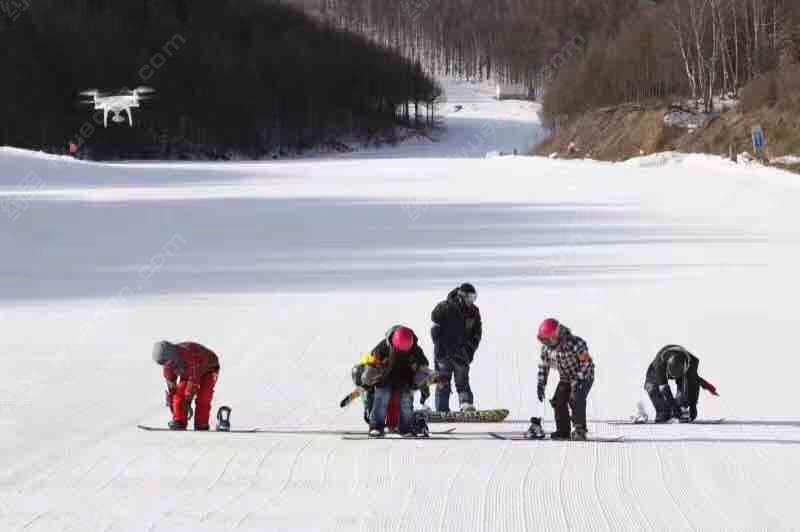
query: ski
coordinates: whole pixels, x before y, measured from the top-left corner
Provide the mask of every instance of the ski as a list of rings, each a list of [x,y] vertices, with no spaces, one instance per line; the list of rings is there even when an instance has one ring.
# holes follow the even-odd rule
[[[429,423],[501,423],[509,414],[509,410],[505,409],[496,409],[492,410],[488,410],[448,412],[440,412],[424,410],[419,410],[415,411],[415,415],[421,416]]]
[[[542,442],[546,441],[553,442],[582,443],[586,442],[593,443],[612,443],[624,441],[624,436],[612,437],[590,437],[585,440],[553,440],[549,438],[533,439],[525,437],[524,434],[519,433],[509,434],[504,434],[493,432],[487,433],[493,438],[505,441],[521,441]]]
[[[170,432],[187,433],[185,432],[194,433],[213,433],[217,434],[234,433],[257,433],[261,431],[257,428],[249,429],[243,429],[222,431],[212,430],[205,431],[185,430],[172,430],[166,427],[157,427],[139,424],[141,425],[137,425],[138,428],[147,431]]]

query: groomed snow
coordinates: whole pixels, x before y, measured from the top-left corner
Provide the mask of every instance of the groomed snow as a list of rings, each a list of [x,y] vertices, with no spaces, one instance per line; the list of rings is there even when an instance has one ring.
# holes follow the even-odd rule
[[[93,164],[9,149],[0,151],[0,357],[3,369],[0,450],[0,530],[56,531],[334,530],[338,531],[709,530],[795,529],[800,519],[795,493],[800,475],[800,419],[795,398],[799,199],[796,176],[750,165],[741,167],[715,157],[662,154],[619,164],[526,157],[482,158],[488,150],[510,151],[542,136],[535,104],[491,101],[484,87],[452,86],[448,104],[465,106],[446,120],[454,125],[441,142],[344,157],[275,163],[187,164]],[[430,357],[429,312],[448,290],[463,280],[477,284],[486,333],[471,374],[479,408],[508,407],[516,424],[457,426],[456,441],[342,441],[338,436],[145,433],[136,423],[164,425],[168,419],[159,369],[150,360],[151,344],[160,339],[200,341],[219,352],[223,365],[214,405],[231,404],[233,427],[363,430],[359,406],[339,410],[338,400],[351,389],[349,368],[395,322],[415,327]],[[480,434],[487,430],[525,430],[527,418],[537,413],[535,326],[553,314],[586,339],[597,364],[597,380],[588,402],[592,434],[627,436],[624,444],[504,443]],[[602,422],[633,414],[648,361],[666,343],[681,343],[701,357],[700,373],[718,386],[722,398],[701,394],[701,418],[728,418],[727,425],[619,427]]]

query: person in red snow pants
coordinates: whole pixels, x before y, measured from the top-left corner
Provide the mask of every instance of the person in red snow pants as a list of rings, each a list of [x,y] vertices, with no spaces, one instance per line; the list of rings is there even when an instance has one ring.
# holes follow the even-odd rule
[[[168,402],[174,416],[168,427],[173,430],[183,430],[187,429],[188,407],[195,399],[194,430],[209,430],[209,420],[214,391],[220,368],[218,357],[214,352],[198,343],[190,342],[175,344],[165,341],[155,343],[153,354],[154,361],[163,367],[163,374],[166,381],[168,393]]]

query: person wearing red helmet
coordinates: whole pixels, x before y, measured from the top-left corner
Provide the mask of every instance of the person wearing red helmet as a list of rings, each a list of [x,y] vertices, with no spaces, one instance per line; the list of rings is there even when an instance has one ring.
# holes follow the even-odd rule
[[[190,342],[175,344],[162,340],[154,345],[153,358],[156,363],[162,366],[168,392],[168,403],[172,411],[173,419],[168,425],[171,430],[183,430],[187,429],[188,409],[193,399],[195,399],[194,430],[209,430],[209,421],[212,399],[220,368],[218,357],[214,352],[198,343]]]
[[[388,330],[384,338],[372,351],[366,360],[366,366],[360,378],[364,387],[373,388],[369,418],[370,436],[379,438],[384,434],[390,402],[396,393],[399,397],[399,417],[398,432],[402,435],[415,435],[415,422],[412,401],[412,390],[415,384],[415,377],[418,372],[427,372],[429,363],[413,330],[405,326],[397,325]]]
[[[539,328],[537,337],[542,345],[538,374],[537,396],[540,402],[544,401],[546,385],[550,368],[555,367],[559,373],[559,383],[550,402],[554,410],[556,429],[551,435],[551,439],[586,439],[586,403],[588,394],[593,384],[595,366],[585,341],[555,319],[550,318],[543,321]],[[574,430],[570,434],[570,409],[572,413],[572,423]],[[532,419],[532,426],[529,432],[534,433],[536,428]]]

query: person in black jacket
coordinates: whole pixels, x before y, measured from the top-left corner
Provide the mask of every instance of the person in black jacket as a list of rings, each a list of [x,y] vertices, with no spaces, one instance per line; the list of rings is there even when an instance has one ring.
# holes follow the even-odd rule
[[[465,283],[450,292],[446,300],[439,303],[432,312],[433,327],[431,333],[435,348],[435,364],[439,379],[439,385],[436,392],[436,410],[440,412],[450,412],[449,402],[451,390],[450,380],[454,377],[461,411],[475,411],[474,398],[469,381],[469,370],[482,336],[482,322],[479,309],[475,304],[477,294],[474,285]]]
[[[371,400],[371,409],[369,417],[370,437],[380,437],[384,435],[390,402],[394,393],[400,393],[400,406],[398,432],[402,435],[415,435],[416,428],[412,402],[412,393],[418,373],[427,373],[429,362],[418,342],[418,338],[410,328],[398,325],[389,329],[384,339],[372,351],[365,360],[365,368],[361,376],[361,380],[364,387],[373,389]]]
[[[680,345],[667,345],[661,349],[647,369],[644,387],[647,392],[656,411],[655,423],[665,423],[676,417],[683,423],[694,421],[697,416],[697,405],[699,397],[699,391],[701,387],[713,395],[718,395],[715,387],[698,375],[699,359]],[[673,396],[669,383],[670,378],[676,381],[676,395]]]

